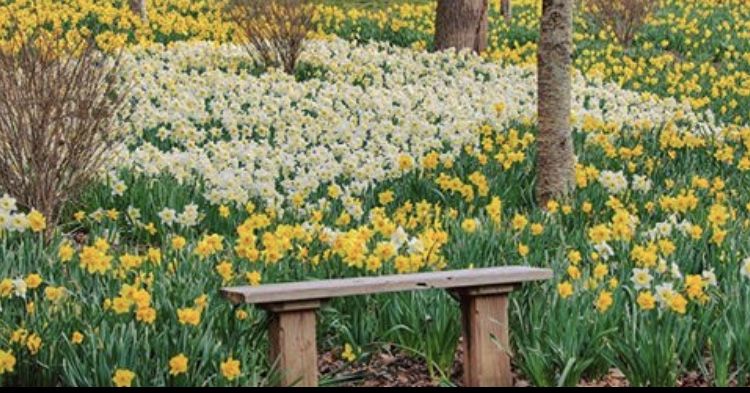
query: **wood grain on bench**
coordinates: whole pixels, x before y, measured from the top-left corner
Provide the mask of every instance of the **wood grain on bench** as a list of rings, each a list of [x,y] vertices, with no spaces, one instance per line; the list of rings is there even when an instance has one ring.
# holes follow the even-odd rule
[[[498,267],[395,275],[307,281],[298,282],[222,288],[220,292],[234,304],[246,303],[257,304],[290,302],[380,293],[421,290],[435,288],[450,289],[471,288],[517,284],[529,281],[545,280],[552,277],[552,271],[545,269],[522,266]]]

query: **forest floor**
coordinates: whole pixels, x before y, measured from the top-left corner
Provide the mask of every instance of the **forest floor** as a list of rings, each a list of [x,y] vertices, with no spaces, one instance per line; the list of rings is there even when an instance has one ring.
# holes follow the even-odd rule
[[[323,379],[329,379],[332,385],[347,387],[435,387],[449,385],[438,377],[432,377],[424,360],[399,350],[385,348],[361,362],[350,363],[342,359],[339,354],[329,351],[324,353],[319,356],[318,366]],[[607,375],[599,379],[581,380],[577,386],[582,387],[630,387],[629,383],[620,370],[612,367]],[[679,387],[707,387],[711,385],[696,372],[690,372],[683,376],[675,385]],[[450,384],[457,386],[462,386],[463,371],[460,347],[458,348],[450,377]],[[532,385],[517,374],[514,369],[514,387],[528,387]],[[736,386],[736,382],[732,381],[729,386]]]

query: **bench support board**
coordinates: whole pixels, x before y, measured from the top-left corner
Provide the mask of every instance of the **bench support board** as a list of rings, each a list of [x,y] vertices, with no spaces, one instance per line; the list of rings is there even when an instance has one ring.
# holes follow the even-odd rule
[[[513,386],[513,379],[510,362],[510,350],[508,336],[508,295],[513,287],[499,287],[495,288],[480,288],[459,292],[461,304],[462,320],[464,368],[464,386],[481,387],[502,387]]]
[[[318,373],[316,339],[316,312],[320,305],[320,301],[305,301],[301,302],[266,305],[263,307],[270,312],[270,321],[268,329],[268,336],[270,343],[270,359],[281,374],[280,385],[285,386],[318,387]]]

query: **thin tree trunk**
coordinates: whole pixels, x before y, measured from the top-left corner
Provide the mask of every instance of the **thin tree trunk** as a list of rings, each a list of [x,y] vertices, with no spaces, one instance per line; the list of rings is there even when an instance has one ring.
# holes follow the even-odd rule
[[[435,28],[435,44],[437,50],[452,48],[458,50],[469,48],[478,53],[484,51],[487,46],[489,0],[438,0]]]
[[[573,9],[572,0],[543,0],[543,6],[540,27],[540,38],[538,52],[538,133],[537,144],[538,148],[536,165],[537,173],[536,195],[538,203],[544,208],[549,200],[564,197],[574,190],[574,156],[570,122],[571,100],[571,79],[572,17]]]
[[[129,0],[130,8],[135,14],[139,15],[143,22],[148,22],[148,18],[146,0]]]
[[[502,0],[501,3],[501,13],[504,17],[506,24],[509,24],[512,18],[512,11],[511,0]]]

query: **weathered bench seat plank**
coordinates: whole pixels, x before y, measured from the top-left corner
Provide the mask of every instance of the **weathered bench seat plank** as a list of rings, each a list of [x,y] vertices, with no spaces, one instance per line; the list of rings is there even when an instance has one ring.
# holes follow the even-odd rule
[[[552,274],[551,270],[524,266],[506,266],[498,267],[421,273],[322,280],[248,286],[222,288],[221,293],[234,304],[247,303],[256,304],[281,303],[380,293],[420,290],[435,288],[447,289],[474,288],[485,286],[500,286],[504,284],[516,284],[524,282],[550,279]]]

